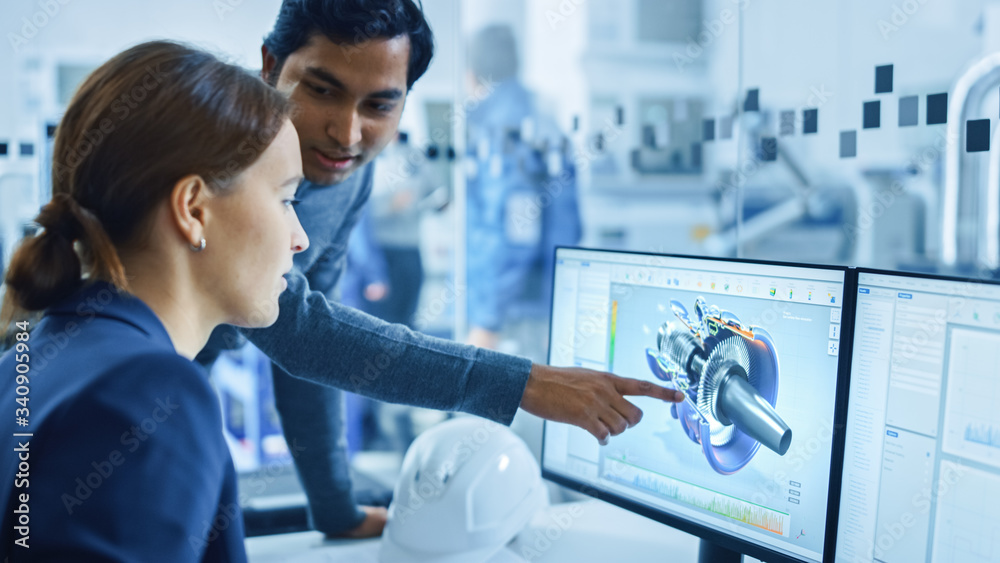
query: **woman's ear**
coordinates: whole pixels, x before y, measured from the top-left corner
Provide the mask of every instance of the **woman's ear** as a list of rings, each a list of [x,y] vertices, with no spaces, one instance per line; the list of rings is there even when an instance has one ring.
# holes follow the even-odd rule
[[[183,178],[176,183],[171,193],[170,200],[170,214],[173,221],[178,228],[181,236],[188,244],[197,248],[204,236],[207,213],[207,200],[211,195],[203,178],[198,175],[190,175]]]

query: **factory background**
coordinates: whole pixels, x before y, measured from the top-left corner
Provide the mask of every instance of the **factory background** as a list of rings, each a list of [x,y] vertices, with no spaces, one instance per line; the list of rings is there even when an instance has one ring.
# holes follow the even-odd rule
[[[512,30],[517,52],[517,77],[532,94],[557,135],[544,138],[546,150],[558,145],[575,171],[580,246],[614,249],[859,266],[979,276],[1000,266],[1000,2],[981,0],[816,1],[758,0],[423,0],[423,6],[436,37],[436,53],[429,70],[410,93],[400,127],[406,138],[380,158],[388,183],[419,186],[412,215],[423,278],[411,324],[430,334],[463,340],[471,327],[466,297],[470,168],[491,166],[470,143],[467,119],[497,84],[469,78],[469,41],[481,29],[502,24]],[[76,86],[92,70],[120,50],[147,39],[169,38],[193,43],[254,71],[260,68],[260,46],[276,15],[280,0],[178,0],[168,3],[109,0],[41,0],[2,4],[3,54],[0,63],[0,253],[4,263],[50,194],[48,182],[52,133]],[[246,348],[215,367],[236,467],[247,472],[291,461],[268,406],[267,363]],[[368,434],[352,437],[357,451],[378,450],[383,457],[358,459],[377,466],[384,457],[397,460],[413,436],[443,415],[387,406]],[[541,192],[519,204],[525,217],[542,216],[552,200]],[[497,341],[500,350],[536,356],[531,343],[514,335]],[[539,123],[524,122],[515,138],[542,151]]]

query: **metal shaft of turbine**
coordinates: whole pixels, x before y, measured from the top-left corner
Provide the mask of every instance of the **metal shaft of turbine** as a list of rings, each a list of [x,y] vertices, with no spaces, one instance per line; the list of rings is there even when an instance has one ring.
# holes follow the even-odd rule
[[[733,425],[779,455],[784,455],[790,446],[792,433],[789,427],[775,410],[749,382],[746,371],[735,361],[728,361],[722,367],[721,382],[715,389],[711,402],[715,405],[715,414],[723,425]],[[693,382],[700,382],[705,376],[706,360],[704,352],[691,332],[668,322],[662,326],[658,335],[659,351],[684,369]]]
[[[736,362],[732,362],[718,387],[716,398],[716,411],[722,424],[734,424],[737,428],[760,442],[764,446],[782,456],[786,453],[791,443],[792,431],[774,409],[748,381],[746,372]]]

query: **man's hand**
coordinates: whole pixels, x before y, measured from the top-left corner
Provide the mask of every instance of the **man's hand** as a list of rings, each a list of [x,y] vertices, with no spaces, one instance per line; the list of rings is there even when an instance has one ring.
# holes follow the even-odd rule
[[[522,399],[521,408],[528,412],[549,420],[572,424],[587,430],[605,446],[610,436],[618,435],[641,420],[642,411],[623,397],[627,395],[643,395],[671,402],[682,402],[685,395],[679,391],[670,390],[646,381],[619,377],[612,374],[583,368],[561,368],[536,364],[532,368]]]
[[[383,507],[359,506],[366,515],[366,516],[360,525],[353,529],[334,537],[341,538],[360,539],[377,537],[381,536],[385,527],[387,520],[387,509]]]

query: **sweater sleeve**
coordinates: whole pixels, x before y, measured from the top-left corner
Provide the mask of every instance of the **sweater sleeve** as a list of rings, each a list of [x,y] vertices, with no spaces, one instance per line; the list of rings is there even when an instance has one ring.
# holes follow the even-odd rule
[[[379,400],[447,411],[460,411],[484,417],[503,424],[510,424],[519,406],[532,365],[530,360],[423,335],[402,325],[390,324],[356,310],[327,300],[323,294],[311,290],[303,274],[296,268],[289,276],[288,288],[279,299],[280,311],[278,320],[270,327],[259,329],[244,329],[244,334],[276,363],[293,376],[353,392]],[[444,302],[464,298],[460,291],[440,296]]]

